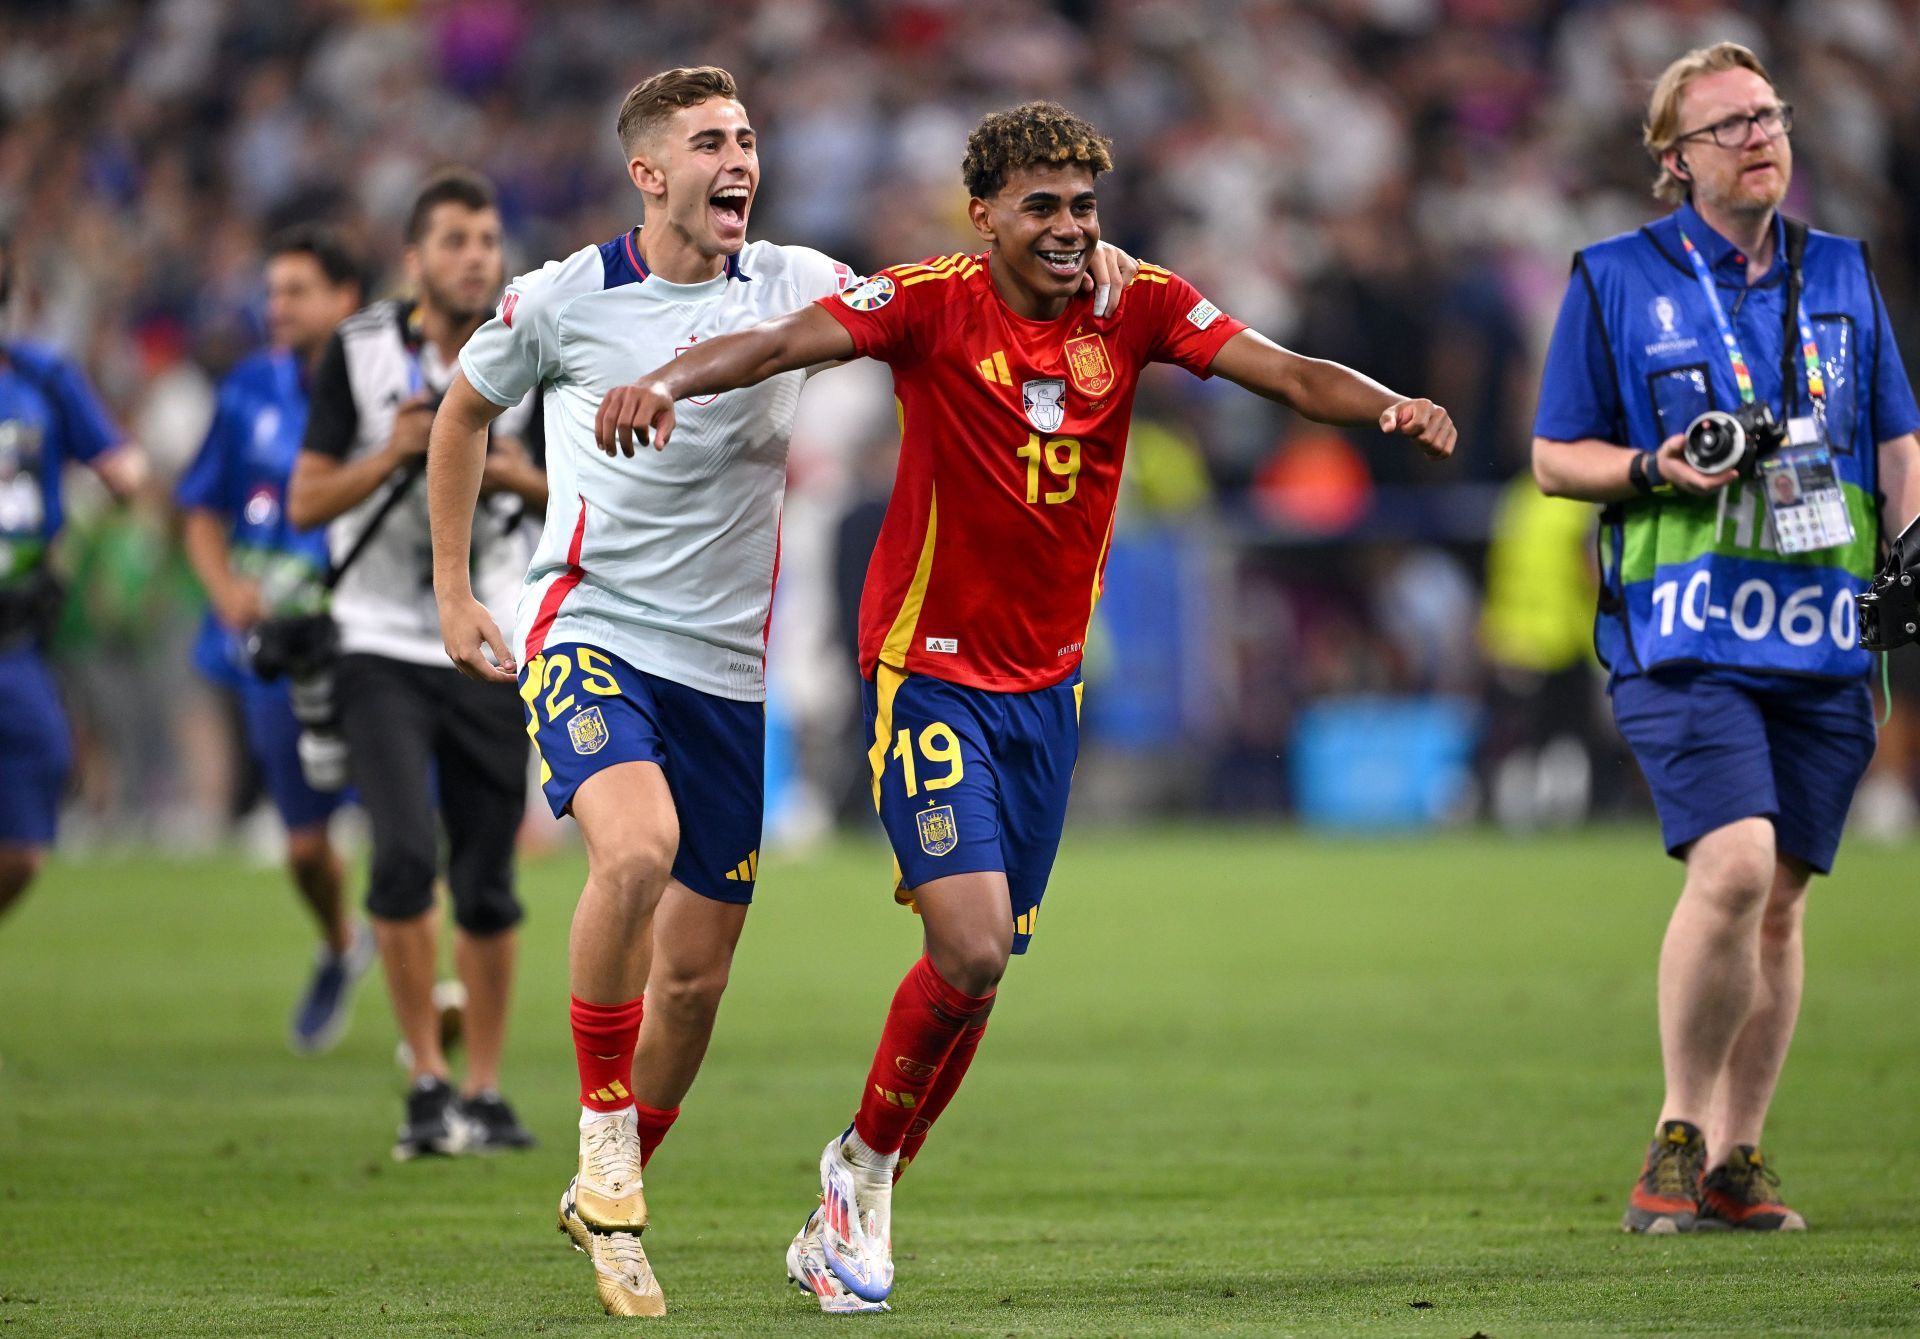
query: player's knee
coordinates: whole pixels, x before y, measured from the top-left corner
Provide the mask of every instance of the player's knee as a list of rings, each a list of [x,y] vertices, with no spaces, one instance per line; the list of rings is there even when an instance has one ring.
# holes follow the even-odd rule
[[[610,848],[594,852],[591,875],[604,891],[633,913],[642,914],[653,909],[669,881],[676,852],[667,842],[636,835],[614,844]]]
[[[725,966],[662,973],[660,964],[656,963],[653,978],[647,985],[647,1008],[660,1010],[681,1022],[710,1025],[716,1013],[730,977]]]
[[[935,969],[950,986],[964,994],[981,996],[993,991],[1004,974],[1011,953],[1011,935],[1001,936],[988,933],[979,933],[942,946],[933,955]]]

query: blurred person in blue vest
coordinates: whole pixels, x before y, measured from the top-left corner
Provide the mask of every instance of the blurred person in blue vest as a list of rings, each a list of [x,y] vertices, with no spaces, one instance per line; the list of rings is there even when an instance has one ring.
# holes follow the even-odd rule
[[[329,821],[346,793],[317,790],[304,778],[297,749],[300,732],[286,678],[261,676],[248,656],[247,635],[267,616],[311,613],[324,606],[322,580],[329,561],[325,531],[296,531],[285,514],[287,484],[306,429],[311,378],[335,326],[363,304],[363,279],[353,255],[326,229],[302,226],[271,239],[266,257],[266,315],[270,347],[238,363],[221,385],[214,418],[202,447],[177,487],[185,552],[209,598],[208,613],[194,652],[195,665],[214,682],[237,695],[249,749],[287,832],[288,873],[318,923],[322,940],[308,985],[295,1007],[289,1034],[296,1051],[313,1052],[332,1047],[346,1027],[350,991],[371,960],[372,940],[364,925],[357,934],[349,921],[342,863],[329,838]]]
[[[1796,1022],[1803,976],[1801,921],[1811,875],[1831,870],[1853,792],[1875,748],[1866,651],[1859,648],[1854,597],[1873,573],[1879,540],[1920,513],[1920,418],[1862,243],[1786,221],[1778,211],[1791,177],[1793,112],[1750,50],[1724,43],[1690,52],[1667,67],[1652,92],[1643,141],[1659,168],[1655,195],[1679,207],[1662,219],[1578,253],[1547,357],[1533,444],[1534,474],[1546,493],[1603,504],[1596,646],[1608,670],[1616,720],[1651,786],[1668,852],[1685,863],[1685,881],[1660,954],[1657,997],[1666,1091],[1653,1141],[1622,1221],[1628,1232],[1803,1229],[1758,1145]],[[1742,431],[1688,432],[1706,411],[1739,416]]]
[[[44,657],[44,646],[59,615],[64,590],[50,559],[64,516],[62,476],[68,462],[87,464],[116,497],[128,498],[142,486],[147,472],[144,454],[123,439],[78,366],[50,350],[28,343],[0,339],[0,914],[27,890],[54,838],[59,805],[72,764],[72,744],[55,672]],[[12,242],[0,235],[0,315],[6,312],[11,292]]]

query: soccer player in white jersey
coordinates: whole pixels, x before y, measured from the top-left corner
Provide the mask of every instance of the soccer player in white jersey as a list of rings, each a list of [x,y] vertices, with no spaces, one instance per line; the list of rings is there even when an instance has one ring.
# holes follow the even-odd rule
[[[601,1301],[612,1314],[661,1314],[666,1306],[638,1238],[648,1221],[641,1170],[674,1121],[702,1060],[756,880],[763,805],[764,665],[789,438],[806,370],[772,378],[751,389],[692,403],[672,453],[611,460],[594,447],[594,421],[604,393],[698,342],[757,323],[846,288],[853,270],[814,250],[745,239],[760,174],[754,130],[725,70],[671,69],[634,87],[619,112],[618,134],[645,211],[643,226],[514,280],[497,315],[470,340],[432,431],[428,481],[441,626],[449,657],[472,678],[519,683],[551,808],[579,821],[590,865],[570,935],[571,1016],[582,1103],[579,1171],[561,1200],[561,1227],[593,1258]],[[468,525],[483,466],[485,424],[535,386],[543,389],[550,493],[545,529],[526,578],[511,648],[468,584]],[[796,1267],[794,1277],[830,1310],[873,1310],[825,1272]],[[1094,269],[1116,295],[1133,271],[1130,259],[1109,251]]]

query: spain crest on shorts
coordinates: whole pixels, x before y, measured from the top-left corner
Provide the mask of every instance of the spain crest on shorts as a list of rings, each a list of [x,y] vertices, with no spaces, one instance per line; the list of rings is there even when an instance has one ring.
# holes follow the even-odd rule
[[[609,732],[599,705],[594,705],[578,712],[568,722],[568,732],[575,752],[582,755],[595,754],[605,747],[609,738]]]
[[[957,846],[957,826],[952,806],[948,805],[922,811],[916,814],[920,843],[924,852],[931,856],[944,856]]]
[[[1097,334],[1089,334],[1066,341],[1063,347],[1070,378],[1075,388],[1090,398],[1101,398],[1111,389],[1115,381],[1115,375],[1101,336]]]

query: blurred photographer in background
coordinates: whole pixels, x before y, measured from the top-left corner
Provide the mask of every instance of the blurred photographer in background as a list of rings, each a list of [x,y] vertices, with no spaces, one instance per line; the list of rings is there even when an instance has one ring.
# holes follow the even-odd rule
[[[448,170],[428,181],[409,213],[405,261],[415,298],[375,303],[345,320],[325,349],[314,381],[307,432],[294,469],[287,510],[296,527],[325,525],[336,580],[331,605],[341,652],[329,674],[309,664],[295,699],[309,730],[302,754],[312,776],[332,741],[344,745],[344,763],[370,820],[373,848],[367,903],[410,1068],[411,1087],[394,1157],[530,1146],[532,1140],[497,1090],[521,909],[514,892],[513,846],[525,803],[527,748],[521,705],[513,686],[469,681],[447,662],[438,630],[423,474],[429,427],[467,338],[490,316],[505,281],[501,223],[490,184],[470,171]],[[525,440],[537,426],[525,401],[496,419],[474,530],[474,589],[499,618],[510,619],[530,552],[521,521],[544,512],[547,483]],[[444,825],[455,923],[455,965],[466,992],[467,1075],[458,1095],[451,1085],[433,997],[439,940],[434,894]]]
[[[214,418],[197,456],[176,487],[185,552],[208,596],[209,610],[193,653],[197,669],[237,697],[246,740],[268,794],[286,826],[289,875],[319,925],[322,942],[312,977],[294,1012],[289,1035],[296,1050],[309,1053],[330,1048],[345,1028],[350,991],[373,954],[369,931],[355,935],[349,920],[341,861],[329,838],[329,819],[346,798],[340,789],[317,789],[303,777],[298,745],[301,732],[276,642],[279,628],[323,612],[329,557],[324,533],[294,529],[285,509],[288,481],[307,425],[310,388],[330,334],[364,301],[364,282],[356,261],[336,237],[319,228],[301,227],[282,233],[267,245],[266,316],[271,347],[239,363],[220,386]],[[257,666],[249,652],[249,635],[268,650]]]
[[[1533,442],[1534,475],[1546,493],[1603,504],[1597,646],[1610,671],[1615,717],[1653,792],[1667,849],[1687,870],[1659,959],[1658,998],[1666,1092],[1655,1136],[1622,1223],[1631,1232],[1803,1229],[1757,1146],[1798,1015],[1802,978],[1802,913],[1811,875],[1831,869],[1853,792],[1875,749],[1866,651],[1860,648],[1854,598],[1872,577],[1883,517],[1894,534],[1920,510],[1920,419],[1862,243],[1784,220],[1778,211],[1791,177],[1793,115],[1755,55],[1725,42],[1676,59],[1653,89],[1643,138],[1659,169],[1655,195],[1679,207],[1663,219],[1579,252],[1548,351]]]
[[[124,442],[77,365],[49,349],[0,339],[0,763],[0,915],[26,891],[54,838],[58,811],[72,761],[72,743],[55,676],[43,653],[60,613],[65,589],[49,560],[63,519],[62,474],[68,461],[87,464],[118,499],[129,498],[148,476],[146,458],[137,447]],[[12,287],[11,242],[0,234],[0,316],[5,314]]]

